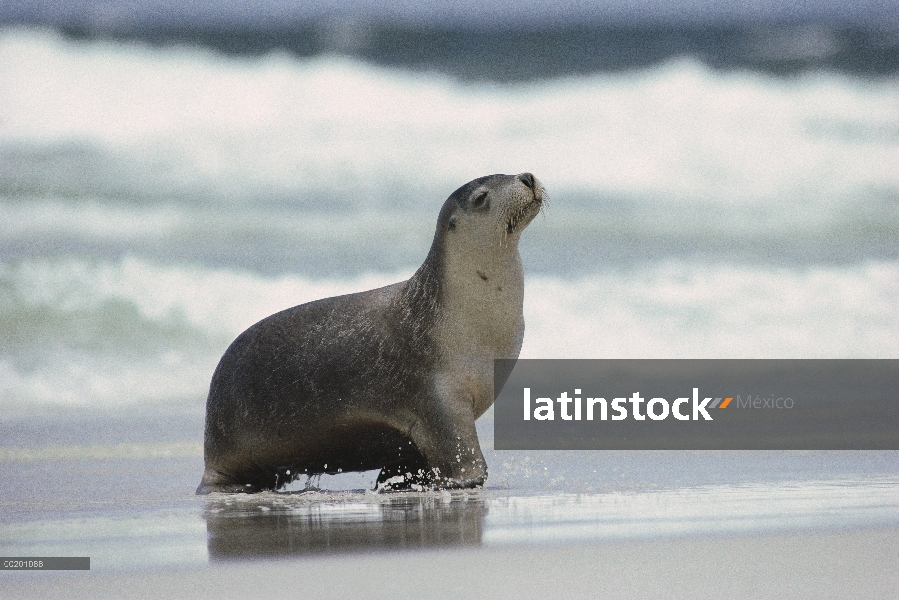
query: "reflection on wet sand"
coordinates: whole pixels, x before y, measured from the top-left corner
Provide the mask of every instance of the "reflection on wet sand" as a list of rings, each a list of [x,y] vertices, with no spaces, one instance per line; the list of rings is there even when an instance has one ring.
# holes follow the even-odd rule
[[[216,494],[202,500],[207,530],[207,547],[210,561],[276,557],[280,556],[468,546],[492,547],[522,544],[598,543],[602,541],[648,539],[689,536],[730,535],[776,531],[820,531],[838,524],[840,528],[895,526],[899,483],[895,477],[876,478],[747,483],[683,487],[611,489],[603,492],[523,494],[505,490],[482,489],[462,491],[391,493],[317,491],[226,495]]]
[[[480,545],[487,511],[486,500],[477,492],[411,493],[392,494],[307,492],[303,493],[264,493],[251,496],[219,495],[205,501],[204,517],[207,525],[207,543],[210,561],[233,559],[372,550]]]

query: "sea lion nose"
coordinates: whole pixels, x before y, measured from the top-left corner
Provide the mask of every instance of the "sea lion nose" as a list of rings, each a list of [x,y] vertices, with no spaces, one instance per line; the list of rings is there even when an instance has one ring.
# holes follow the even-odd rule
[[[530,173],[523,173],[518,175],[518,179],[523,183],[529,188],[534,189],[534,176]]]

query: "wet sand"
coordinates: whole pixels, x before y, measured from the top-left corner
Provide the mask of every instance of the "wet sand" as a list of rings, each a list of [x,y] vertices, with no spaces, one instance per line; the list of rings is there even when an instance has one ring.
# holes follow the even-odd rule
[[[535,598],[544,597],[589,598],[895,598],[899,583],[899,530],[892,528],[871,530],[769,535],[713,537],[587,545],[389,552],[310,557],[285,560],[234,562],[199,568],[177,568],[111,573],[55,573],[38,578],[20,573],[3,578],[3,597],[55,599],[120,598],[223,598],[276,597],[286,593],[307,598],[439,598]]]
[[[696,452],[507,452],[492,450],[490,422],[478,423],[491,473],[486,490],[378,495],[370,490],[374,473],[321,479],[319,492],[296,485],[287,493],[197,497],[193,493],[202,471],[201,410],[161,411],[133,416],[34,416],[0,421],[0,556],[91,556],[91,572],[0,572],[0,598],[189,597],[251,597],[287,591],[309,597],[468,597],[476,592],[491,597],[714,597],[894,597],[899,585],[899,464],[896,452]]]

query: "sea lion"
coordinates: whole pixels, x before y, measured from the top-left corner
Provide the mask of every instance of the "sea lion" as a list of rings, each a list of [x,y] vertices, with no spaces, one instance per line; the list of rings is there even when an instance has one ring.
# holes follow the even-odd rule
[[[374,290],[314,301],[278,312],[248,328],[227,348],[212,377],[206,410],[204,453],[205,471],[196,493],[249,492],[277,488],[301,475],[382,469],[377,480],[380,490],[412,487],[465,488],[484,484],[488,469],[479,446],[474,421],[494,403],[494,358],[517,358],[523,340],[523,273],[518,244],[521,232],[543,207],[544,190],[530,172],[517,175],[490,175],[469,182],[450,195],[440,211],[433,242],[424,263],[409,280]]]

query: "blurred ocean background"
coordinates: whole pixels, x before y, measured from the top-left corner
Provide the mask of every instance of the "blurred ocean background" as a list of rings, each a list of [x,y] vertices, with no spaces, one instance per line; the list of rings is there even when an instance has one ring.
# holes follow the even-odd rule
[[[526,330],[522,358],[899,358],[899,4],[896,0],[668,3],[663,0],[452,2],[419,5],[398,0],[341,2],[119,0],[0,0],[0,496],[0,549],[9,556],[91,555],[99,569],[112,565],[201,564],[224,557],[462,544],[577,543],[600,540],[897,526],[899,471],[895,452],[505,452],[492,448],[492,411],[477,423],[490,473],[487,489],[467,494],[262,494],[245,499],[200,501],[192,494],[202,471],[203,412],[210,376],[226,346],[246,327],[277,310],[318,298],[394,283],[411,275],[427,254],[441,204],[453,190],[481,174],[533,172],[548,188],[549,205],[522,235]],[[371,488],[374,474],[323,479],[325,490]]]
[[[456,187],[482,174],[532,171],[545,183],[551,202],[521,239],[526,281],[524,357],[899,358],[899,20],[894,2],[751,10],[697,5],[679,12],[637,3],[540,5],[521,3],[406,10],[403,3],[312,4],[305,9],[268,1],[253,11],[241,4],[0,2],[0,407],[4,413],[177,404],[201,410],[212,369],[234,336],[265,315],[309,300],[395,282],[410,275],[427,254],[439,206]]]

